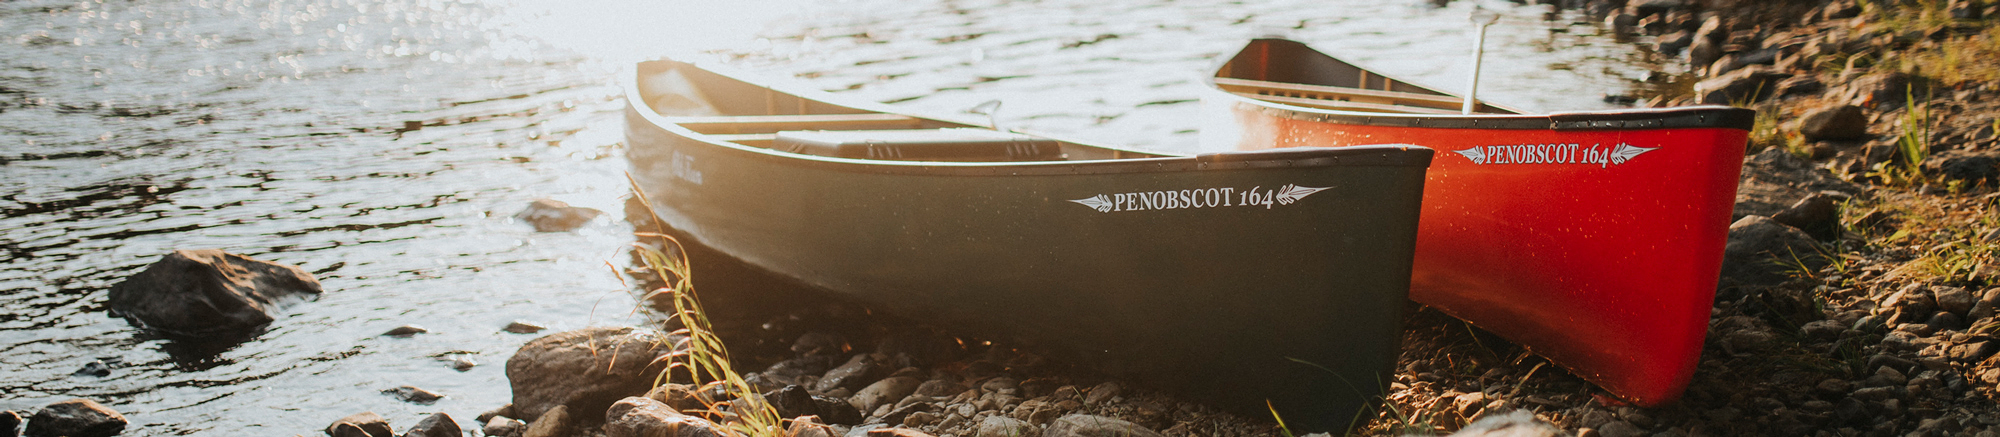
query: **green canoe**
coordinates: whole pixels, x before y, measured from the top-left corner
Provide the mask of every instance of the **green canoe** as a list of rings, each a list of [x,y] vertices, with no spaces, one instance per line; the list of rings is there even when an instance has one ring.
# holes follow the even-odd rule
[[[752,268],[853,298],[891,312],[1033,345],[1045,354],[1253,417],[1268,417],[1267,400],[1295,430],[1344,430],[1359,409],[1378,403],[1396,360],[1420,200],[1431,149],[1401,145],[1176,155],[1088,145],[937,119],[894,114],[875,104],[828,104],[827,94],[754,84],[714,68],[670,60],[639,63],[627,80],[627,136],[633,175],[666,227],[686,240]]]

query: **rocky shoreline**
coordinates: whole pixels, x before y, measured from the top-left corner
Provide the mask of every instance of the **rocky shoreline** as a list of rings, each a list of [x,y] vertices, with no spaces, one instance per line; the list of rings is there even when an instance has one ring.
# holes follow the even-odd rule
[[[1594,0],[1553,2],[1579,11],[1662,56],[1686,60],[1689,70],[1661,72],[1652,91],[1618,99],[1646,106],[1730,104],[1759,109],[1760,119],[1744,168],[1726,262],[1700,367],[1683,400],[1662,408],[1631,407],[1517,345],[1420,305],[1408,308],[1403,352],[1384,406],[1356,426],[1360,434],[1652,436],[1777,435],[1854,436],[2000,435],[2000,338],[2000,264],[2000,103],[1997,6],[1978,1],[1866,1]],[[1286,433],[1269,417],[1243,417],[1076,368],[1032,351],[869,312],[854,304],[798,301],[718,328],[737,350],[745,381],[773,402],[789,436],[1248,436]],[[439,413],[400,430],[368,411],[337,419],[324,430],[334,436],[725,436],[732,414],[709,411],[733,401],[724,393],[691,385],[687,373],[667,370],[682,336],[649,328],[607,327],[553,333],[530,342],[506,362],[514,394],[505,406],[466,421]],[[138,326],[181,335],[240,334],[270,320],[261,307],[289,296],[320,292],[308,273],[215,251],[170,255],[169,264],[233,264],[252,273],[225,281],[284,289],[210,301],[232,313],[197,317],[131,302],[123,283],[112,290],[112,309]],[[88,399],[58,402],[33,413],[0,413],[0,435],[110,436],[124,431],[125,417]],[[522,214],[541,230],[558,231],[598,215],[549,201]],[[389,393],[416,404],[439,395],[408,385]],[[383,335],[423,335],[423,328],[408,325]],[[170,283],[186,268],[149,273]],[[227,320],[226,326],[189,322],[190,317]],[[509,332],[534,333],[540,328],[523,323]]]

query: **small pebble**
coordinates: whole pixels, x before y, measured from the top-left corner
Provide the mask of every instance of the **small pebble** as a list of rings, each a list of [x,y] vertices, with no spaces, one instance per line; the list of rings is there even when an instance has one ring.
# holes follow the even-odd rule
[[[449,360],[450,367],[460,372],[468,371],[477,366],[477,362],[462,356],[458,356]]]
[[[546,327],[538,323],[523,321],[513,321],[503,329],[506,332],[521,334],[533,334],[547,329]]]
[[[444,395],[424,389],[406,385],[392,389],[383,390],[383,393],[390,394],[405,401],[422,404],[427,404],[432,403],[444,397]]]
[[[1115,398],[1120,394],[1121,388],[1116,382],[1104,382],[1090,389],[1085,399],[1085,403],[1094,405],[1103,403]]]
[[[383,333],[382,336],[386,336],[402,338],[407,338],[415,335],[430,332],[426,329],[416,325],[403,325]]]
[[[500,437],[514,437],[520,435],[527,427],[526,423],[515,419],[504,417],[494,417],[483,425],[483,431],[487,436]]]
[[[107,377],[111,374],[111,369],[107,364],[100,360],[94,360],[72,374],[76,376]]]

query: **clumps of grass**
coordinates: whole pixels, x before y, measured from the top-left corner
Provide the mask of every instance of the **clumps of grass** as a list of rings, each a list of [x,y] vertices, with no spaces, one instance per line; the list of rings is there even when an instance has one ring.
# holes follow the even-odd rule
[[[1878,163],[1871,169],[1870,175],[1892,186],[1905,187],[1912,187],[1931,182],[1930,178],[1925,175],[1923,164],[1929,157],[1931,145],[1931,128],[1932,118],[1926,100],[1916,98],[1913,85],[1905,90],[1906,104],[1900,117],[1896,142],[1899,158]]]
[[[1850,231],[1870,246],[1900,252],[1901,265],[1894,270],[1910,281],[1949,283],[1975,283],[1994,280],[1992,269],[2000,260],[2000,242],[1983,239],[1981,234],[2000,227],[2000,207],[1975,198],[1934,197],[1903,194],[1894,194],[1874,199],[1865,204],[1857,202],[1850,206],[1850,217],[1874,214],[1894,216],[1893,232],[1863,223],[1857,218],[1849,218]]]
[[[1875,3],[1865,7],[1875,18],[1866,29],[1872,33],[1887,34],[1902,40],[1917,40],[1917,47],[1904,53],[1891,66],[1907,72],[1920,72],[1949,86],[1984,83],[2000,80],[2000,65],[1990,61],[2000,56],[2000,24],[1991,17],[1980,20],[1962,20],[1952,18],[1947,0],[1922,0],[1913,2],[1899,2]],[[1922,39],[1932,39],[1936,43],[1923,43]]]
[[[683,338],[670,357],[673,361],[654,381],[655,386],[667,383],[666,379],[680,369],[685,369],[698,386],[698,393],[719,393],[733,401],[703,400],[712,416],[726,418],[719,424],[736,435],[755,437],[777,437],[783,435],[782,421],[773,405],[751,386],[731,365],[729,352],[714,330],[695,292],[686,252],[680,242],[659,228],[653,232],[637,232],[636,236],[659,239],[674,255],[670,256],[662,249],[635,242],[635,250],[651,272],[667,285],[646,294],[640,302],[649,302],[661,298],[670,299],[674,310],[672,319],[683,327],[673,333]],[[636,182],[632,181],[635,196],[649,212],[654,210]],[[660,223],[656,216],[653,223]]]
[[[1931,135],[1928,105],[1915,99],[1914,90],[1907,87],[1905,91],[1907,104],[1902,119],[1898,141],[1907,170],[1912,174],[1922,177],[1922,164],[1928,157],[1930,149],[1929,139]]]
[[[1911,263],[1917,271],[1948,282],[1970,281],[1979,267],[1992,263],[2000,253],[2000,248],[1989,242],[1976,243],[1969,239],[1960,239],[1934,246],[1927,250]],[[1970,237],[1960,232],[1952,232],[1954,237]]]

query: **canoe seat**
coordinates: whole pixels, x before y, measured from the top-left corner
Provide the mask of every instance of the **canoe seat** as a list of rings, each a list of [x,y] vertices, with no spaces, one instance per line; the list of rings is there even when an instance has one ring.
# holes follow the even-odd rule
[[[707,134],[769,134],[787,130],[915,129],[922,127],[925,120],[898,114],[874,113],[848,114],[761,115],[737,116],[666,117],[668,122],[683,126],[698,133]]]
[[[789,152],[822,156],[862,159],[912,161],[982,162],[1049,161],[1065,160],[1060,145],[1053,140],[1020,134],[983,129],[963,128],[944,129],[870,130],[844,131],[815,130],[778,132],[770,148]]]

